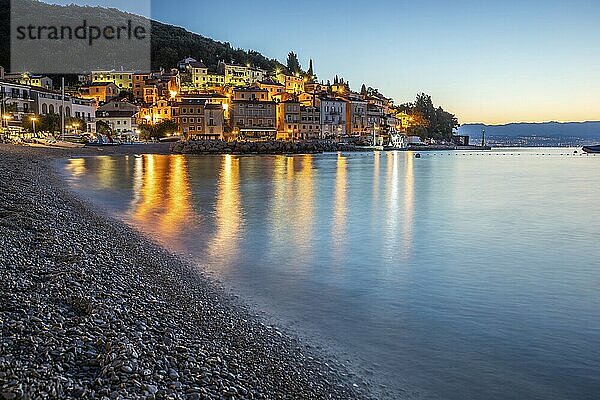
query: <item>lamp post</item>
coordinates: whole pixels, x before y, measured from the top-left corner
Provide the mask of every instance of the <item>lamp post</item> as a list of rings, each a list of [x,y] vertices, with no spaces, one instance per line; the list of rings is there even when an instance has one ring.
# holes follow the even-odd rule
[[[3,116],[4,116],[5,101],[5,95],[4,88],[0,88],[3,90],[0,93],[0,115]],[[1,123],[0,130],[4,127],[4,119],[0,120]]]
[[[29,119],[31,119],[33,131],[33,136],[36,137],[37,137],[36,132],[36,128],[35,124],[37,120],[38,119],[34,116],[33,116]]]
[[[4,123],[6,124],[6,128],[10,127],[9,126],[9,122],[12,118],[12,116],[7,114],[4,114],[2,118]]]

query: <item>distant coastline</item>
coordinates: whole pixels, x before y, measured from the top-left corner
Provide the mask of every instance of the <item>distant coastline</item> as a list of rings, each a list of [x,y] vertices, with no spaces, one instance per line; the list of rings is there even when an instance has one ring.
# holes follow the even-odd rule
[[[579,146],[591,145],[600,143],[600,121],[580,122],[513,123],[498,125],[491,125],[479,123],[462,125],[459,129],[459,134],[470,136],[473,143],[481,139],[482,131],[485,129],[486,143],[492,146],[523,146],[527,147],[536,146],[550,147]]]

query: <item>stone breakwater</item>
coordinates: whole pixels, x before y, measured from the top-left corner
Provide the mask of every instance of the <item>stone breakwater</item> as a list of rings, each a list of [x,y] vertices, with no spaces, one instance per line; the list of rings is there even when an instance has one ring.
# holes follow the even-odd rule
[[[202,140],[200,141],[183,141],[175,143],[171,146],[171,152],[181,154],[314,154],[327,152],[346,151],[350,151],[357,150],[357,148],[346,144],[342,145],[331,141],[322,141],[316,140],[308,141],[275,141],[253,142],[235,141],[229,142],[218,140]]]
[[[68,155],[69,151],[0,146],[0,363],[0,399],[82,399],[346,399],[369,398],[370,386],[334,359],[321,358],[320,352],[275,327],[267,325],[192,267],[138,235],[131,229],[98,213],[71,195],[57,174],[52,172],[55,158]]]

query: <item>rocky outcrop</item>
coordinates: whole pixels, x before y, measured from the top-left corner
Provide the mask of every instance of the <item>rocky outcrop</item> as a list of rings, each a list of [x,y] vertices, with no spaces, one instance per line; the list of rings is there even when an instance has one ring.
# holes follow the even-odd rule
[[[313,154],[327,152],[334,152],[342,150],[347,151],[353,151],[355,147],[347,144],[341,145],[331,141],[316,140],[298,141],[293,142],[285,141],[266,141],[258,142],[236,141],[227,142],[219,140],[203,140],[201,141],[183,141],[175,143],[171,145],[171,152],[179,154]]]

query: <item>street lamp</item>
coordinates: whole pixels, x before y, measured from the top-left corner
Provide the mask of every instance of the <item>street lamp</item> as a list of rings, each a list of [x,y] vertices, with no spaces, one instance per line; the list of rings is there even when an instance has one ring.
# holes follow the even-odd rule
[[[7,128],[9,127],[9,121],[12,120],[12,116],[7,114],[6,114],[2,116],[3,123],[5,123]]]
[[[36,132],[36,128],[35,124],[38,119],[34,116],[33,115],[30,119],[32,123],[33,133],[34,137],[37,137]]]

